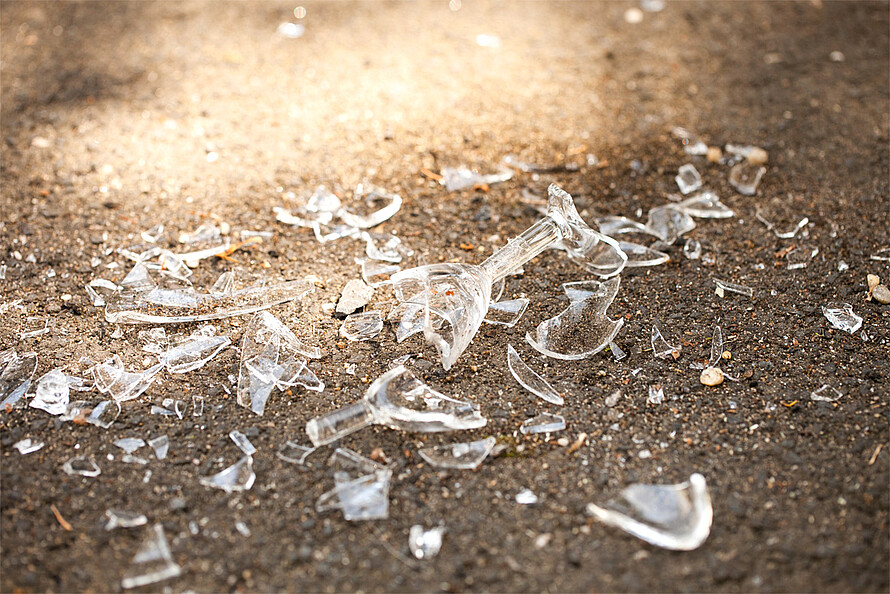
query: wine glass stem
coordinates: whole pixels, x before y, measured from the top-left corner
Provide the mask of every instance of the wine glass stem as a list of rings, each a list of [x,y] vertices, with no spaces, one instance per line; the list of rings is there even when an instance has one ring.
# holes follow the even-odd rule
[[[488,274],[494,283],[512,273],[558,241],[562,239],[562,234],[557,224],[548,214],[530,227],[524,232],[510,241],[480,265],[483,270]]]

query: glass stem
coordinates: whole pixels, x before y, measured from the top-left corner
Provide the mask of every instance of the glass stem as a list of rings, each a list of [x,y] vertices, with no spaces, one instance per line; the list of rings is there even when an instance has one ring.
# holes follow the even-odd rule
[[[494,283],[515,271],[553,244],[562,239],[562,235],[555,221],[548,214],[520,235],[509,242],[481,264],[481,268],[489,275]]]
[[[365,399],[356,403],[336,410],[316,418],[311,419],[306,426],[306,431],[315,447],[328,444],[374,423],[376,419],[373,407]]]

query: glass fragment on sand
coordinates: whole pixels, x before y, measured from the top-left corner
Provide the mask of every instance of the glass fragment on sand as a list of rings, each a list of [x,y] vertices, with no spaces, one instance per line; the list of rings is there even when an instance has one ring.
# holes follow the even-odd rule
[[[511,327],[515,326],[525,312],[530,302],[528,298],[519,298],[517,299],[500,301],[490,303],[484,322],[491,324],[500,325]]]
[[[679,168],[678,173],[675,180],[682,194],[686,195],[701,188],[702,184],[701,176],[694,166],[690,164],[685,164]]]
[[[29,454],[37,451],[43,448],[45,444],[44,442],[38,442],[30,438],[26,438],[15,443],[13,446],[21,455]]]
[[[717,287],[718,295],[722,297],[724,292],[730,292],[735,293],[749,297],[752,297],[754,292],[753,289],[740,284],[722,280],[714,277],[712,279]]]
[[[438,182],[442,185],[449,191],[456,191],[483,185],[489,185],[502,182],[507,181],[513,177],[513,171],[508,168],[503,168],[497,173],[487,175],[483,175],[466,167],[462,166],[461,167],[453,168],[446,167],[441,170],[442,179]]]
[[[401,241],[397,236],[389,235],[391,236],[363,232],[362,237],[366,243],[366,255],[369,260],[389,262],[396,264],[402,261],[403,256],[400,250]],[[380,245],[376,244],[378,239],[384,242]]]
[[[690,155],[697,156],[703,156],[707,154],[708,150],[707,144],[700,140],[698,136],[692,132],[682,127],[676,127],[672,129],[672,135],[679,140],[683,146],[685,152]],[[644,5],[643,10],[647,10]]]
[[[108,429],[120,415],[122,409],[120,403],[114,400],[105,400],[96,405],[85,419],[87,423],[92,424],[101,428]]]
[[[659,384],[654,385],[650,385],[648,388],[648,394],[647,403],[654,405],[658,405],[663,403],[665,396],[663,386]]]
[[[156,524],[149,529],[146,537],[133,559],[132,565],[123,578],[121,584],[124,589],[135,588],[153,584],[177,577],[182,573],[181,568],[173,559],[163,528],[162,524]]]
[[[234,464],[215,474],[207,477],[202,477],[198,480],[202,486],[220,489],[228,493],[245,491],[250,489],[254,484],[256,477],[252,467],[253,460],[251,456],[247,455]]]
[[[619,528],[655,546],[672,550],[692,550],[697,548],[708,538],[713,518],[713,512],[705,478],[696,472],[684,483],[672,485],[633,484],[623,490],[619,497],[601,507],[592,503],[587,505],[587,513],[605,523]]]
[[[521,505],[533,505],[538,503],[539,499],[537,495],[528,488],[525,488],[518,492],[515,498],[516,502]]]
[[[418,454],[431,466],[444,469],[464,469],[471,470],[476,468],[490,455],[496,444],[496,440],[493,436],[484,439],[470,442],[454,443],[437,446],[427,447],[418,450]]]
[[[165,459],[169,450],[169,437],[166,435],[162,435],[151,439],[147,442],[154,452],[155,455],[158,460]]]
[[[719,197],[713,191],[704,191],[693,196],[672,206],[695,218],[708,218],[721,219],[733,217],[735,213],[720,201]]]
[[[140,448],[146,445],[146,443],[143,439],[130,437],[128,438],[122,438],[113,442],[114,445],[124,450],[124,453],[131,454]]]
[[[796,270],[806,268],[811,261],[819,254],[819,248],[811,245],[804,244],[797,247],[785,255],[786,266],[788,270]]]
[[[187,244],[193,244],[213,241],[219,239],[221,236],[221,230],[213,224],[203,224],[192,232],[184,232],[179,235],[178,240],[180,243]]]
[[[339,334],[351,341],[367,341],[377,336],[381,331],[383,327],[383,317],[381,311],[367,311],[367,312],[351,314],[345,318],[339,330]]]
[[[295,442],[288,440],[281,446],[276,454],[278,458],[290,463],[302,466],[306,465],[306,460],[312,453],[316,451],[316,448],[303,446]]]
[[[652,327],[650,340],[654,356],[659,359],[678,358],[682,349],[681,346],[671,346],[664,337],[658,324],[656,324]]]
[[[144,514],[124,510],[108,509],[105,513],[107,520],[104,528],[107,532],[118,528],[130,528],[145,525],[149,522]]]
[[[544,412],[523,422],[520,428],[520,432],[527,435],[543,433],[551,433],[564,430],[566,427],[565,419],[561,415]]]
[[[374,288],[388,284],[390,284],[392,275],[400,271],[401,267],[394,264],[368,259],[362,260],[362,278],[367,285]]]
[[[100,475],[101,471],[93,458],[85,456],[76,456],[66,461],[62,466],[62,470],[66,473],[70,475],[89,477],[94,477]]]
[[[6,408],[17,403],[20,398],[26,393],[31,384],[32,379],[37,367],[37,353],[31,352],[17,354],[15,350],[10,349],[0,352],[0,391],[0,407]]]
[[[821,308],[824,315],[834,328],[853,334],[862,326],[863,318],[854,313],[852,307],[849,303],[839,302],[830,302]]]
[[[421,525],[414,525],[410,528],[409,535],[409,549],[414,557],[419,560],[432,558],[437,555],[441,548],[445,528],[441,526],[435,527],[427,530]]]
[[[754,165],[747,161],[744,161],[733,166],[730,172],[729,183],[740,193],[744,195],[751,196],[755,194],[763,176],[766,171],[766,167],[759,165]]]
[[[359,184],[354,193],[355,198],[363,202],[353,206],[354,212],[345,208],[339,209],[338,215],[345,224],[360,229],[368,229],[379,225],[392,217],[400,210],[403,201],[399,194],[389,194],[372,187],[365,188],[364,184]]]
[[[52,415],[59,415],[64,413],[67,409],[70,391],[69,387],[68,378],[59,367],[45,374],[41,378],[37,380],[36,394],[29,404],[30,407],[40,409]]]
[[[553,404],[560,405],[564,405],[564,400],[545,379],[530,368],[520,357],[518,353],[513,346],[508,344],[507,355],[507,362],[509,370],[518,383],[531,392],[542,399]]]
[[[227,346],[231,344],[231,339],[225,336],[209,336],[193,334],[175,346],[164,352],[159,357],[159,361],[164,364],[169,373],[185,373],[199,369],[212,359]]]
[[[335,487],[321,495],[316,504],[316,511],[321,512],[339,508],[347,521],[362,521],[387,518],[389,505],[389,489],[392,470],[360,455],[350,450],[338,448],[332,456],[329,465],[334,469]]]
[[[105,361],[93,367],[92,372],[96,388],[103,393],[109,393],[116,401],[121,402],[137,398],[149,388],[157,374],[163,369],[164,365],[159,363],[140,373],[127,372],[123,367],[123,363],[118,355],[114,355]]]
[[[843,395],[840,391],[828,384],[824,384],[823,386],[811,393],[811,399],[815,401],[830,402],[834,402],[840,399]]]
[[[610,341],[609,348],[612,354],[615,361],[620,361],[624,359],[628,354],[623,350],[615,343]]]
[[[672,245],[682,235],[696,228],[696,223],[690,215],[683,211],[677,208],[675,204],[669,204],[653,208],[649,211],[646,226],[653,234],[668,245]]]
[[[668,254],[648,247],[640,244],[626,241],[619,241],[619,247],[627,256],[626,268],[630,268],[656,266],[671,260]]]
[[[654,231],[644,224],[622,216],[608,216],[596,219],[596,223],[600,232],[605,235],[613,237],[616,235],[628,233],[641,233],[658,236]]]
[[[240,431],[234,430],[229,433],[229,437],[244,454],[251,457],[257,451],[255,446],[251,443],[246,435]]]

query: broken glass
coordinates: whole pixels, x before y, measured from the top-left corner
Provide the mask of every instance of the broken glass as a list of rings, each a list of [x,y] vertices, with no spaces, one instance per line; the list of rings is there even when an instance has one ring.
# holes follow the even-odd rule
[[[178,242],[185,244],[194,244],[203,242],[207,242],[219,239],[221,235],[220,229],[214,225],[210,224],[203,224],[194,231],[190,233],[185,232],[180,234],[178,238]]]
[[[156,524],[148,530],[148,534],[133,559],[133,565],[127,572],[121,582],[123,589],[128,589],[145,586],[176,577],[182,574],[181,569],[174,561],[161,524]]]
[[[701,176],[694,166],[690,164],[685,164],[679,168],[678,175],[674,178],[682,194],[686,195],[701,188],[702,184]]]
[[[709,218],[720,219],[733,217],[735,213],[720,201],[719,197],[713,191],[704,191],[678,203],[673,206],[691,216],[697,218]]]
[[[516,502],[521,505],[532,505],[537,504],[539,500],[537,495],[528,488],[525,488],[518,492],[515,498]]]
[[[295,442],[287,440],[276,453],[277,457],[287,462],[299,465],[305,465],[307,457],[317,449],[303,446]]]
[[[366,207],[362,209],[366,214],[353,213],[343,208],[339,209],[337,214],[343,222],[352,227],[363,229],[371,228],[381,224],[393,216],[401,209],[402,199],[398,194],[388,194],[370,187],[366,194],[364,184],[359,184],[354,193],[355,199],[363,199]]]
[[[249,455],[246,455],[237,462],[216,474],[206,477],[200,477],[199,482],[203,486],[221,489],[229,493],[249,490],[254,484],[256,477],[252,467],[253,458]]]
[[[204,408],[204,396],[193,395],[192,398],[193,411],[192,416],[202,416]]]
[[[401,241],[397,236],[389,235],[371,234],[367,232],[363,232],[361,236],[366,242],[366,254],[369,259],[377,261],[383,261],[393,263],[398,263],[402,261],[403,256],[399,248],[401,245]],[[385,240],[381,246],[377,245],[375,238]]]
[[[488,310],[493,285],[554,244],[560,242],[572,260],[600,276],[609,277],[616,275],[624,268],[627,258],[613,239],[593,231],[579,216],[570,195],[552,183],[549,189],[548,214],[519,236],[500,249],[480,265],[446,263],[423,266],[402,271],[393,276],[393,287],[399,301],[423,306],[424,332],[425,339],[436,347],[441,356],[443,367],[449,369],[474,337]],[[434,316],[446,322],[446,326],[438,332],[430,322]]]
[[[693,550],[700,546],[709,536],[713,513],[705,478],[697,473],[690,476],[688,482],[672,485],[657,485],[633,484],[623,490],[620,496],[601,507],[592,503],[587,505],[587,512],[604,523],[615,526],[653,545],[672,550]]]
[[[551,433],[564,430],[566,426],[565,420],[561,415],[544,412],[523,422],[520,428],[520,432],[527,435],[543,433]]]
[[[328,464],[334,468],[335,488],[320,495],[315,510],[320,512],[335,509],[341,509],[347,521],[360,521],[387,518],[389,505],[388,494],[392,470],[361,456],[350,450],[337,448]]]
[[[164,224],[159,224],[147,230],[140,233],[141,238],[146,242],[152,244],[156,243],[163,237],[164,233]]]
[[[203,334],[194,333],[174,347],[159,355],[159,362],[164,364],[169,373],[184,373],[201,368],[227,346],[231,344],[231,340],[225,336],[207,336]]]
[[[192,272],[183,260],[183,259],[169,251],[163,249],[158,258],[159,262],[161,266],[160,270],[161,274],[182,281],[187,281],[188,277],[192,275]]]
[[[821,388],[811,392],[811,399],[815,401],[830,402],[834,402],[840,399],[843,395],[840,391],[828,384],[824,384]]]
[[[507,353],[507,362],[509,370],[518,383],[531,392],[544,400],[553,404],[560,405],[564,405],[564,400],[545,379],[530,368],[520,357],[518,353],[513,346],[508,344]]]
[[[377,378],[368,389],[363,399],[356,403],[312,419],[307,423],[306,430],[314,446],[324,445],[372,424],[377,424],[408,431],[433,432],[479,428],[485,426],[487,421],[472,404],[447,397],[421,382],[403,366],[398,366]]]
[[[845,331],[851,334],[855,333],[862,326],[863,318],[855,314],[852,307],[849,303],[839,302],[829,302],[826,306],[822,306],[822,312],[834,328]]]
[[[110,394],[116,401],[121,402],[136,398],[146,391],[154,380],[155,376],[164,368],[163,363],[159,363],[140,373],[125,372],[121,359],[117,354],[102,363],[95,365],[92,370],[96,388],[101,392]]]
[[[618,345],[610,341],[609,344],[609,348],[613,356],[615,361],[620,361],[627,356],[626,352],[621,349]]]
[[[167,435],[163,435],[149,440],[147,443],[154,451],[156,458],[160,460],[166,458],[169,448],[169,439]]]
[[[740,294],[749,297],[753,296],[753,289],[743,285],[726,281],[712,277],[713,280],[717,288],[715,292],[721,297],[723,297],[725,292],[730,292]]]
[[[437,555],[441,548],[443,536],[445,528],[440,526],[427,530],[422,525],[414,525],[410,528],[409,535],[409,549],[416,559],[428,559]]]
[[[13,447],[18,450],[21,455],[29,454],[37,451],[44,447],[45,443],[35,441],[30,438],[26,438],[15,443]]]
[[[689,237],[685,242],[683,248],[683,254],[687,259],[696,260],[700,259],[702,254],[702,247],[699,241]]]
[[[418,454],[431,466],[444,469],[464,469],[471,470],[476,468],[489,456],[496,444],[496,440],[493,436],[484,439],[470,442],[449,444],[431,447],[426,447],[418,450]]]
[[[707,154],[708,150],[707,144],[700,140],[697,135],[686,129],[681,127],[676,127],[672,129],[672,135],[681,141],[685,152],[690,155],[697,156],[703,156]]]
[[[119,528],[129,528],[141,526],[147,524],[148,520],[144,514],[122,510],[109,509],[104,513],[108,519],[104,528],[107,532]]]
[[[806,228],[809,223],[808,217],[804,217],[801,219],[792,227],[788,231],[780,232],[771,221],[767,220],[761,210],[757,209],[755,212],[755,217],[774,233],[777,238],[782,239],[790,239],[795,237],[801,230]]]
[[[7,408],[17,402],[27,391],[37,367],[37,354],[33,352],[28,352],[18,355],[13,349],[0,352],[0,393],[0,406]]]
[[[653,208],[649,211],[646,226],[652,233],[668,245],[672,245],[680,236],[696,228],[696,223],[690,215],[678,208],[674,203]]]
[[[606,216],[595,220],[600,233],[611,237],[615,235],[629,233],[642,233],[660,237],[654,231],[644,224],[622,216]]]
[[[101,402],[94,407],[90,413],[85,419],[86,422],[102,428],[107,429],[111,426],[121,413],[121,407],[119,401],[107,400]]]
[[[885,247],[878,250],[874,253],[870,255],[870,259],[877,261],[890,261],[890,247]]]
[[[141,331],[137,332],[137,338],[142,344],[142,351],[160,355],[166,351],[168,346],[168,341],[164,327],[157,327],[149,330]]]
[[[647,247],[643,245],[625,241],[619,241],[619,246],[623,252],[627,255],[626,267],[629,268],[655,266],[666,262],[670,259],[669,255],[663,252]]]
[[[140,448],[146,445],[146,443],[143,439],[137,438],[122,438],[113,442],[114,445],[124,450],[127,454],[131,454]]]
[[[57,368],[42,376],[37,382],[36,396],[28,403],[31,407],[43,410],[52,415],[60,415],[66,411],[69,401],[69,392],[68,377],[62,372],[61,368]]]
[[[478,186],[495,184],[510,180],[513,176],[513,171],[508,168],[504,167],[497,173],[487,175],[483,175],[466,167],[462,166],[457,168],[452,168],[446,167],[441,170],[441,178],[438,182],[442,185],[449,191],[455,191]]]
[[[648,386],[648,394],[647,403],[654,405],[658,405],[663,403],[665,396],[662,384],[656,384]]]
[[[234,430],[229,433],[229,436],[239,449],[247,456],[251,456],[257,451],[255,446],[251,443],[245,434],[237,430]]]
[[[578,171],[578,166],[572,163],[565,164],[541,165],[530,163],[522,161],[514,155],[506,155],[501,161],[509,167],[527,173],[552,173],[566,171]]]
[[[801,245],[786,254],[785,258],[788,270],[795,270],[805,268],[809,263],[819,252],[819,248],[809,245]]]
[[[664,337],[659,326],[656,323],[652,328],[650,340],[654,356],[660,359],[666,359],[670,357],[677,359],[680,355],[682,347],[678,346],[676,347],[669,344]]]
[[[607,317],[606,311],[614,299],[620,285],[620,277],[616,277],[604,282],[594,281],[581,281],[563,284],[562,287],[569,299],[569,307],[558,315],[540,323],[534,331],[526,333],[526,341],[535,349],[545,355],[564,360],[576,360],[589,357],[601,351],[614,339],[624,322],[622,318],[613,321]]]
[[[345,319],[339,330],[339,334],[351,341],[367,341],[377,336],[383,328],[383,317],[381,311],[366,311],[368,312],[349,314]]]
[[[399,265],[369,259],[365,259],[361,262],[362,272],[362,278],[367,285],[374,288],[391,283],[391,276],[402,269]]]
[[[77,456],[66,461],[62,466],[62,470],[69,475],[75,475],[89,477],[94,477],[99,475],[101,471],[92,457],[82,456]]]
[[[490,303],[488,311],[483,321],[487,323],[512,327],[516,325],[526,310],[530,302],[528,298],[519,298],[519,299],[499,301]]]
[[[304,210],[314,213],[328,213],[331,215],[325,219],[319,219],[319,221],[326,225],[331,220],[333,216],[341,207],[341,201],[339,197],[327,189],[324,185],[319,185],[308,199]]]
[[[730,172],[729,183],[740,193],[744,195],[750,196],[754,195],[761,180],[766,171],[766,166],[752,164],[748,161],[744,161],[733,166]]]

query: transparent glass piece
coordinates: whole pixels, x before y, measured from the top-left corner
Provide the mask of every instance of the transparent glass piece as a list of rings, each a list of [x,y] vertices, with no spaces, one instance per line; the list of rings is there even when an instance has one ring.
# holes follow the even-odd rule
[[[140,448],[146,445],[146,443],[142,438],[122,438],[113,442],[114,445],[124,450],[127,454],[131,454]]]
[[[0,393],[0,406],[5,408],[14,404],[26,393],[30,385],[37,366],[37,354],[33,352],[27,352],[19,355],[12,349],[0,352]]]
[[[839,302],[830,302],[821,308],[824,315],[834,328],[853,334],[862,326],[863,318],[855,314],[852,307],[849,303]]]
[[[413,556],[418,559],[428,559],[437,555],[441,548],[445,528],[441,526],[426,530],[422,525],[414,525],[410,528],[409,535],[409,548]]]
[[[141,263],[137,263],[125,277],[118,286],[118,290],[122,292],[133,293],[146,293],[151,291],[157,287],[157,283],[152,279],[147,267]]]
[[[483,321],[487,323],[512,327],[516,325],[526,310],[530,302],[528,298],[518,298],[518,299],[493,302],[489,304],[489,308]]]
[[[337,304],[336,311],[342,314],[350,314],[358,309],[367,305],[373,295],[374,289],[360,280],[354,279],[347,283],[342,292]]]
[[[515,348],[508,344],[507,355],[507,362],[509,370],[518,383],[531,392],[544,400],[553,404],[560,405],[564,405],[564,400],[545,379],[530,368],[520,357]]]
[[[518,492],[515,498],[516,502],[521,505],[533,505],[538,503],[539,499],[537,495],[529,489],[525,488]]]
[[[37,382],[36,396],[30,401],[29,406],[35,408],[43,410],[52,415],[60,415],[66,411],[69,401],[69,397],[70,391],[67,376],[62,372],[61,368],[57,368],[42,376]]]
[[[339,330],[339,334],[351,341],[367,341],[377,336],[383,328],[383,319],[381,311],[369,311],[362,313],[355,313],[346,317]]]
[[[125,371],[119,356],[115,355],[102,363],[96,365],[93,369],[93,375],[96,387],[103,393],[109,393],[116,401],[121,402],[136,398],[146,391],[153,381],[155,376],[163,369],[164,365],[160,363],[140,373],[134,373]]]
[[[286,387],[298,385],[310,390],[320,392],[324,390],[325,384],[309,368],[304,360],[300,360],[295,362],[291,360],[284,367],[286,371],[280,379],[276,382],[276,386],[283,391]],[[290,370],[294,370],[291,374]]]
[[[380,247],[375,241],[375,236],[367,232],[363,232],[362,237],[366,242],[366,254],[369,259],[394,263],[402,262],[403,256],[399,249],[402,240],[395,236],[377,235],[377,238],[386,240]]]
[[[404,366],[398,366],[377,378],[371,385],[361,401],[310,420],[305,428],[314,446],[318,446],[333,442],[348,434],[373,424],[379,424],[406,431],[433,432],[479,428],[485,426],[487,421],[472,404],[450,398],[433,390],[413,376]]]
[[[715,325],[713,332],[711,346],[710,356],[708,366],[711,367],[715,367],[720,363],[723,353],[723,346],[722,331],[720,325]]]
[[[221,232],[219,228],[211,224],[203,224],[190,233],[186,232],[180,234],[178,238],[178,242],[185,244],[193,244],[212,241],[219,239],[221,236]]]
[[[121,412],[121,407],[118,401],[107,400],[101,402],[93,408],[91,413],[85,419],[86,422],[105,429],[109,428],[119,416]]]
[[[156,243],[163,237],[164,233],[164,224],[159,224],[147,230],[140,233],[141,238],[145,241],[149,243]]]
[[[354,364],[348,364],[344,370],[344,372],[348,375],[353,375],[353,377],[356,373],[356,364],[352,363]]]
[[[702,184],[701,176],[694,166],[690,164],[685,164],[679,168],[678,175],[674,178],[682,194],[686,195],[701,188]]]
[[[695,218],[711,218],[720,219],[733,217],[735,213],[720,201],[719,197],[713,191],[704,191],[674,205],[674,207]]]
[[[570,300],[568,308],[556,316],[540,323],[534,331],[526,334],[526,341],[539,352],[550,357],[566,360],[576,360],[589,357],[601,351],[614,339],[624,322],[622,318],[611,320],[605,314],[617,294],[621,277],[616,277],[604,282],[592,281],[580,281],[561,285]]]
[[[759,165],[754,165],[747,161],[744,161],[733,166],[730,172],[729,183],[740,193],[744,195],[751,196],[755,194],[761,180],[766,171],[766,167]]]
[[[596,223],[600,232],[604,235],[611,236],[628,233],[642,233],[660,237],[651,229],[647,225],[622,216],[608,216],[596,219]]]
[[[207,477],[203,477],[199,479],[200,484],[207,487],[217,488],[225,491],[228,493],[245,491],[250,489],[254,484],[256,477],[252,467],[253,460],[251,456],[247,455],[231,466],[214,475]]]
[[[158,259],[161,265],[160,271],[164,275],[178,280],[185,281],[193,274],[184,261],[178,256],[169,251],[165,250],[161,252]]]
[[[702,247],[699,241],[689,237],[685,242],[683,248],[683,253],[686,258],[692,260],[697,260],[701,258],[702,252]]]
[[[438,182],[442,185],[449,191],[456,191],[483,185],[489,185],[502,182],[507,181],[513,177],[513,171],[506,167],[501,169],[498,173],[486,175],[480,174],[466,167],[462,166],[457,168],[442,168],[441,173],[442,179]]]
[[[671,346],[664,337],[658,324],[652,326],[651,337],[651,344],[654,356],[659,359],[678,358],[682,349],[681,346]]]
[[[520,428],[520,432],[527,435],[543,433],[551,433],[564,430],[566,426],[565,420],[561,415],[544,412],[523,422]]]
[[[204,408],[204,396],[193,395],[192,398],[193,411],[192,414],[194,416],[202,416]]]
[[[276,453],[277,457],[287,462],[299,465],[305,465],[309,455],[316,451],[316,448],[303,446],[293,441],[286,441],[279,449]]]
[[[309,217],[303,217],[295,215],[285,208],[279,207],[273,207],[273,211],[276,215],[276,221],[289,225],[315,229],[319,227],[319,217],[310,215]],[[331,218],[330,216],[324,223],[330,222]]]
[[[655,266],[671,260],[668,254],[639,244],[620,240],[619,245],[622,250],[627,256],[626,268]]]
[[[886,261],[890,262],[890,247],[885,247],[878,250],[873,254],[869,255],[871,260],[880,261]]]
[[[13,447],[18,450],[21,455],[29,454],[37,451],[43,448],[45,444],[44,442],[39,442],[35,441],[30,438],[26,438],[15,443]]]
[[[182,573],[180,567],[174,561],[161,524],[156,524],[148,529],[148,534],[133,559],[132,566],[127,572],[121,583],[124,590],[149,585],[177,577]]]
[[[396,324],[395,331],[397,342],[400,343],[415,333],[422,332],[424,327],[424,309],[422,304],[400,303],[392,310],[387,319],[390,321],[399,320],[398,324]]]
[[[672,245],[680,236],[696,228],[696,223],[689,214],[680,210],[673,204],[669,204],[653,208],[649,212],[646,226],[652,233],[668,245]]]
[[[819,252],[819,248],[809,245],[801,245],[785,255],[788,270],[795,270],[805,268],[807,267],[809,263]]]
[[[362,263],[362,278],[367,285],[374,288],[391,283],[391,276],[401,270],[400,266],[393,264],[369,259],[365,259]]]
[[[336,213],[341,207],[341,201],[337,194],[330,192],[325,186],[319,185],[308,199],[304,210],[315,213]]]
[[[740,294],[749,297],[753,296],[753,289],[743,285],[726,281],[712,277],[712,279],[720,292],[720,296],[722,296],[722,292],[730,292]]]
[[[159,361],[164,364],[169,373],[184,373],[201,368],[227,346],[231,344],[231,340],[225,336],[198,336],[192,335],[181,343],[163,353],[159,357]]]
[[[489,308],[493,284],[516,270],[546,249],[559,243],[560,248],[566,251],[571,259],[588,270],[605,277],[614,276],[624,268],[627,258],[614,240],[590,229],[577,213],[571,196],[552,183],[549,189],[548,214],[523,233],[496,252],[479,266],[463,264],[434,264],[402,271],[393,276],[393,286],[398,300],[423,306],[425,339],[434,345],[441,355],[443,367],[449,369],[474,337]],[[442,320],[446,324],[438,331],[432,323],[433,316]]]
[[[108,519],[104,528],[107,532],[119,528],[131,528],[146,525],[148,521],[144,514],[122,510],[109,509],[104,513]]]
[[[388,499],[391,471],[387,470],[381,470],[357,478],[351,479],[340,473],[335,474],[335,488],[321,495],[316,504],[316,511],[322,512],[332,509],[341,509],[346,521],[364,521],[388,518],[389,499]]]
[[[149,330],[141,331],[137,332],[137,337],[142,345],[142,351],[160,355],[166,351],[168,347],[168,341],[164,327],[157,327]]]
[[[696,472],[686,482],[674,485],[656,485],[634,484],[623,490],[620,496],[601,507],[592,503],[587,505],[587,512],[604,523],[615,526],[655,546],[673,550],[693,550],[700,546],[709,536],[713,513],[705,478]]]
[[[618,345],[610,341],[609,346],[610,351],[611,351],[615,361],[620,361],[627,356],[626,352],[621,349]]]
[[[685,152],[690,155],[697,156],[703,156],[707,154],[708,150],[707,144],[700,140],[693,132],[681,127],[675,127],[672,131],[673,136],[681,141]],[[648,10],[645,5],[649,2],[642,5],[643,10]]]
[[[62,465],[62,470],[69,475],[76,475],[88,477],[94,477],[99,475],[101,471],[92,457],[82,456],[78,456],[70,459]]]
[[[155,455],[158,460],[165,459],[169,450],[169,437],[166,435],[162,435],[151,439],[147,442],[154,452]]]
[[[566,164],[542,165],[524,162],[514,155],[507,155],[502,159],[502,163],[513,169],[528,173],[552,173],[566,171],[578,171],[578,166],[572,163]]]
[[[322,233],[321,225],[315,224],[312,227],[317,241],[323,244],[343,238],[359,237],[361,233],[360,229],[347,225],[338,225],[334,227],[329,231]]]
[[[121,458],[122,463],[131,463],[135,464],[144,465],[149,464],[147,459],[131,455],[132,454],[124,454]]]
[[[648,388],[648,394],[647,403],[654,405],[658,405],[663,403],[665,396],[662,384],[657,384],[655,385],[650,385]]]
[[[811,392],[811,399],[815,401],[830,402],[834,402],[840,399],[843,394],[838,390],[828,384],[824,384],[821,388]]]
[[[257,451],[255,446],[250,442],[247,436],[238,430],[235,430],[229,433],[229,437],[244,454],[251,457]]]
[[[496,444],[496,438],[489,437],[484,439],[470,442],[448,444],[439,446],[427,447],[418,450],[418,454],[431,466],[444,469],[462,469],[471,470],[476,468],[489,456]]]
[[[354,194],[358,198],[363,198],[365,204],[362,210],[365,214],[354,213],[344,208],[338,210],[338,215],[344,223],[352,227],[363,229],[371,228],[381,224],[393,216],[401,209],[402,199],[398,194],[387,194],[379,190],[372,188],[365,194],[363,185],[359,185]]]

